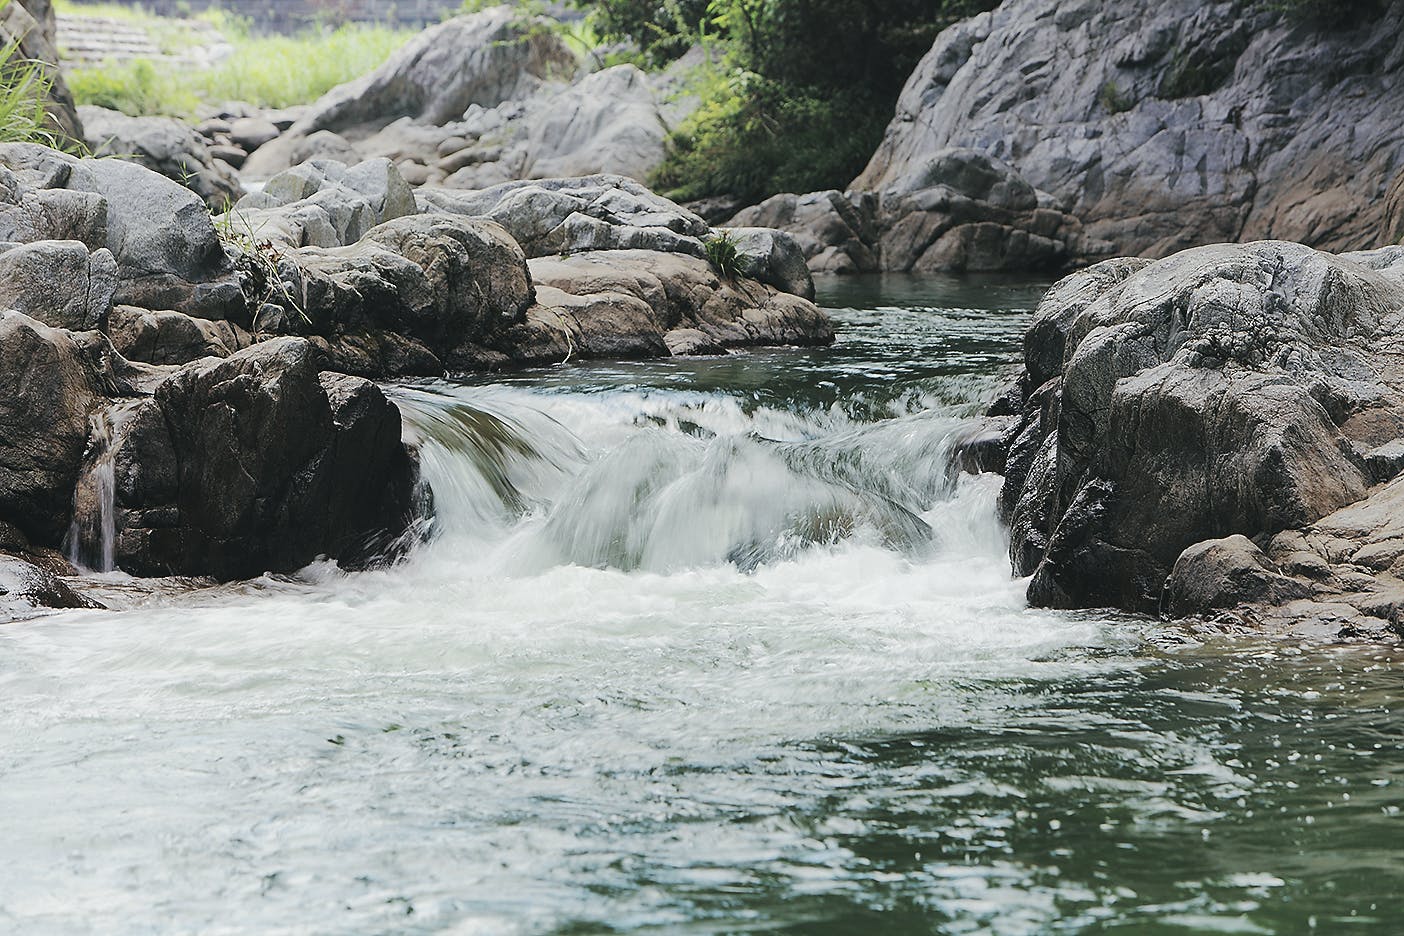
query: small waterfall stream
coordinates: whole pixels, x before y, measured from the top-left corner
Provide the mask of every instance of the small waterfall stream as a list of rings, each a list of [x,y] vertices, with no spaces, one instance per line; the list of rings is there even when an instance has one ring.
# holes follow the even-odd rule
[[[90,433],[82,470],[75,488],[72,521],[64,543],[64,552],[75,567],[85,571],[102,573],[115,571],[116,511],[115,444],[120,427],[131,415],[137,405],[134,401],[120,400],[93,413],[90,419]]]

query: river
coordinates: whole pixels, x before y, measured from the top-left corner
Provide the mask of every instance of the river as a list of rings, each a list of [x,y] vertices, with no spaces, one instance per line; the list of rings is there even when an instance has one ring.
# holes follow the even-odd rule
[[[232,586],[147,588],[111,572],[101,581],[123,612],[66,612],[0,628],[0,931],[20,933],[451,933],[458,934],[1397,933],[1404,929],[1404,655],[1389,648],[1200,637],[1143,619],[1029,610],[1009,570],[995,508],[999,479],[950,472],[949,441],[1012,374],[1039,283],[891,277],[823,283],[841,335],[833,349],[770,351],[691,361],[565,366],[495,378],[395,387],[437,508],[422,545],[393,569],[349,575],[327,566]]]

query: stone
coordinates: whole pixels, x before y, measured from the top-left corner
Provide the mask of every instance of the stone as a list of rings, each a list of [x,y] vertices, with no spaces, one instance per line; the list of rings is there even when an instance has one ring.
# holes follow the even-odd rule
[[[340,135],[328,130],[320,130],[304,135],[286,134],[264,145],[246,159],[241,172],[242,177],[253,180],[266,179],[287,169],[314,159],[325,159],[352,165],[360,161],[361,155],[357,148]]]
[[[1009,453],[1015,472],[1002,495],[1012,524],[1011,554],[1018,574],[1033,574],[1029,596],[1034,603],[1068,607],[1112,606],[1154,612],[1169,568],[1190,544],[1231,535],[1264,536],[1300,528],[1366,496],[1374,479],[1363,455],[1404,434],[1400,332],[1404,287],[1362,265],[1293,244],[1262,242],[1197,248],[1151,264],[1127,260],[1093,267],[1054,286],[1035,315],[1025,353],[1023,424]]]
[[[229,322],[196,318],[176,312],[151,311],[119,305],[113,309],[106,329],[115,350],[128,360],[158,365],[180,365],[206,357],[228,357],[252,344],[252,336],[240,327]]]
[[[119,567],[134,574],[211,576],[223,580],[246,579],[268,572],[293,572],[323,555],[353,567],[385,554],[406,533],[414,511],[415,468],[402,441],[399,412],[375,385],[360,379],[318,371],[318,351],[303,338],[280,338],[261,343],[225,359],[202,359],[171,374],[123,425],[114,444],[117,521],[116,557]]]
[[[86,105],[78,109],[87,137],[86,142],[94,157],[111,157],[140,164],[178,183],[196,193],[210,209],[221,210],[238,199],[244,193],[236,175],[221,170],[214,161],[211,149],[201,136],[181,121],[166,117],[133,117],[114,110]]]
[[[1334,251],[1375,246],[1386,228],[1387,190],[1400,171],[1404,59],[1396,40],[1404,19],[1404,5],[1389,3],[1359,10],[1332,29],[1307,28],[1272,5],[1181,0],[1128,7],[1092,1],[1014,0],[944,29],[908,80],[879,149],[851,188],[879,193],[916,191],[931,184],[933,161],[952,149],[971,149],[1006,163],[1061,210],[1082,220],[1088,240],[1108,243],[1113,254],[1165,257],[1189,246],[1276,237]]]
[[[1175,562],[1166,587],[1166,606],[1170,615],[1177,618],[1199,615],[1249,604],[1277,604],[1310,596],[1311,588],[1282,574],[1261,549],[1245,536],[1234,536],[1204,542],[1188,547]]]
[[[706,256],[701,239],[710,229],[702,219],[630,179],[615,175],[597,175],[584,177],[511,182],[475,192],[422,188],[414,194],[422,212],[488,218],[502,225],[522,247],[529,258],[588,250],[630,249],[686,253],[701,258]]]
[[[30,616],[39,609],[102,609],[102,604],[76,593],[67,582],[52,573],[19,558],[0,554],[0,624]]]
[[[876,272],[881,269],[878,245],[878,233],[875,228],[876,199],[851,198],[840,192],[831,190],[803,195],[781,194],[735,214],[723,227],[759,227],[781,230],[795,240],[813,273],[859,273]]]
[[[538,258],[529,261],[539,303],[528,315],[528,321],[503,348],[505,354],[522,363],[559,360],[565,357],[660,357],[675,353],[719,353],[725,349],[769,345],[820,345],[833,341],[833,328],[827,316],[811,302],[752,280],[728,281],[721,279],[707,262],[685,254],[624,250]]]
[[[728,228],[721,231],[721,235],[731,238],[736,248],[738,270],[743,275],[775,287],[783,291],[811,301],[815,299],[816,292],[813,278],[803,251],[793,237],[783,232],[765,228]]]
[[[76,241],[35,241],[10,247],[0,252],[0,307],[16,310],[48,325],[79,331],[103,328],[107,322],[118,280],[118,267],[113,255],[105,247],[92,252],[83,243]]]
[[[38,545],[58,547],[68,528],[74,491],[88,438],[90,417],[109,395],[130,391],[109,343],[97,332],[76,333],[45,325],[16,311],[0,311],[0,515]]]
[[[269,120],[263,117],[245,117],[231,121],[227,133],[233,144],[248,153],[253,153],[266,144],[278,138],[282,132]]]

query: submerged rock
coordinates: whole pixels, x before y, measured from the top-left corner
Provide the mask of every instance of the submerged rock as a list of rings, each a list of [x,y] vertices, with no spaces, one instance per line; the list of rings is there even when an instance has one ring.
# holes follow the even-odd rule
[[[19,558],[0,553],[0,624],[27,616],[40,609],[92,609],[103,608],[101,604],[75,592],[67,582],[50,572]]]
[[[1302,527],[1364,497],[1379,477],[1369,455],[1404,434],[1400,333],[1404,286],[1362,265],[1294,244],[1263,242],[1198,248],[1158,262],[1115,261],[1075,274],[1049,290],[1026,337],[1023,426],[1010,450],[1004,505],[1012,525],[1011,553],[1018,574],[1033,574],[1029,595],[1035,604],[1059,607],[1113,606],[1154,612],[1170,568],[1190,544],[1235,534],[1265,536]]]

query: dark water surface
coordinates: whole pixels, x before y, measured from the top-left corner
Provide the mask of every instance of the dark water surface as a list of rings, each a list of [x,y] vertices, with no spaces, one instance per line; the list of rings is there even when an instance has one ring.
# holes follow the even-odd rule
[[[0,933],[928,933],[1404,933],[1404,660],[1396,649],[1222,640],[1203,645],[1148,621],[1029,610],[1009,573],[994,507],[998,478],[950,476],[944,458],[952,434],[1015,373],[1019,338],[1044,284],[888,276],[821,284],[841,328],[836,347],[679,362],[580,365],[395,390],[440,506],[434,541],[397,569],[349,576],[324,567],[232,588],[146,599],[127,613],[65,613],[0,629]]]

